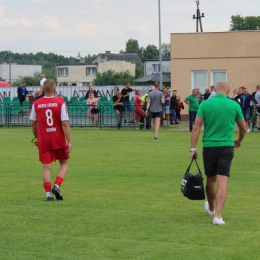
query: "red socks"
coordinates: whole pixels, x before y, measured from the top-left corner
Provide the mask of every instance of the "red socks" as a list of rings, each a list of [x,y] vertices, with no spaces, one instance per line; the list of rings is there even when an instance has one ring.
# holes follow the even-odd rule
[[[60,187],[63,181],[63,178],[59,176],[57,176],[54,184],[58,185]]]
[[[44,183],[43,188],[44,186],[45,192],[51,192],[51,183]]]

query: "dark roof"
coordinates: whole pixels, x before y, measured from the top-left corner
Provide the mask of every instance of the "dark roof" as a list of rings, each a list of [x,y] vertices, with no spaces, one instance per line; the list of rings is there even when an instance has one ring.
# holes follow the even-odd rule
[[[57,63],[56,66],[81,66],[94,65],[98,65],[96,64],[86,63],[72,62],[64,62],[62,63]]]
[[[98,54],[94,60],[90,63],[92,64],[97,62],[96,60],[98,57],[107,61],[117,60],[124,61],[135,61],[135,62],[138,67],[142,65],[142,63],[138,54],[136,53],[114,54],[108,53],[110,54],[104,54],[100,53],[102,54]]]
[[[146,59],[148,60],[144,60],[144,62],[149,61],[159,61],[159,59]],[[169,61],[172,59],[168,58],[163,58],[162,61]]]

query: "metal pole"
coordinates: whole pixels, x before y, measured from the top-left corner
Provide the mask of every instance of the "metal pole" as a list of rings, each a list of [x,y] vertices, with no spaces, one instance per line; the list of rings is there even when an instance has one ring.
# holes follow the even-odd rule
[[[161,45],[161,16],[160,12],[161,14],[160,9],[160,0],[158,0],[158,8],[159,16],[158,14],[159,18],[159,54],[160,70],[160,90],[162,87],[162,60]]]

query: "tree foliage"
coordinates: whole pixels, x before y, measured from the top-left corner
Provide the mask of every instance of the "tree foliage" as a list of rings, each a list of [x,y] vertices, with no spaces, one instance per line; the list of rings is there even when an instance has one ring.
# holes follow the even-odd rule
[[[260,28],[260,16],[249,16],[243,17],[240,15],[233,15],[232,17],[231,15],[231,20],[230,31],[245,30],[259,30]]]
[[[96,78],[93,82],[93,85],[99,86],[112,85],[124,85],[128,82],[131,84],[133,81],[135,77],[130,74],[129,71],[119,73],[112,70],[109,70],[103,73],[97,73]]]
[[[161,47],[162,53],[162,57],[163,59],[170,58],[170,43],[163,43]]]

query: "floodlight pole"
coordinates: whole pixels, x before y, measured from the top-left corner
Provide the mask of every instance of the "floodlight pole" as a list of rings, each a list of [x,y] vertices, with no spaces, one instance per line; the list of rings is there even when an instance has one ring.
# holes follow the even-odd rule
[[[158,9],[159,25],[159,60],[160,66],[159,64],[160,72],[160,90],[162,87],[162,59],[161,44],[161,19],[160,4],[160,0],[158,0]]]

